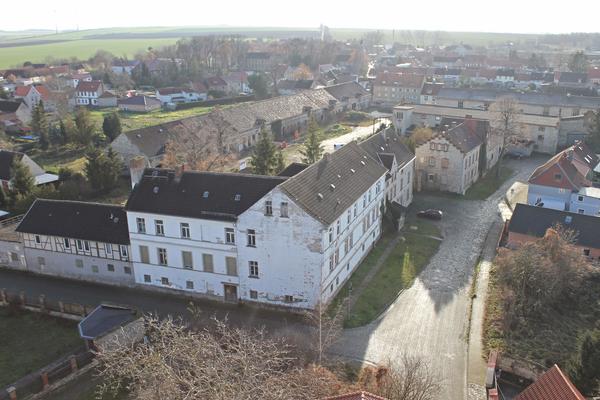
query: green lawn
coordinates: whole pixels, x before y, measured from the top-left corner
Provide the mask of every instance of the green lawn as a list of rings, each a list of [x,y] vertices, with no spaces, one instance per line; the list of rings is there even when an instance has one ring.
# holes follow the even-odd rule
[[[406,218],[404,226],[404,230],[407,232],[416,233],[424,235],[428,235],[437,237],[441,237],[441,233],[437,223],[427,219],[417,217],[415,212],[409,214]]]
[[[148,113],[135,113],[119,112],[123,132],[142,128],[181,119],[205,114],[211,111],[213,107],[197,107],[183,110],[169,111],[158,110]],[[104,115],[115,111],[114,107],[108,109],[94,110],[90,112],[91,116],[95,123],[98,130],[102,130],[102,124]]]
[[[81,146],[73,144],[68,144],[68,145],[56,147],[52,147],[47,150],[42,150],[39,148],[34,148],[26,152],[29,156],[45,170],[54,173],[58,173],[58,170],[62,167],[68,167],[76,172],[82,172],[85,165],[85,148]]]
[[[497,191],[501,185],[513,175],[513,170],[507,167],[501,167],[500,171],[500,175],[497,179],[495,169],[493,169],[484,177],[480,179],[468,189],[464,196],[465,199],[472,200],[484,200]]]
[[[0,311],[0,387],[3,387],[34,371],[48,364],[83,345],[83,341],[78,337],[77,323],[45,316],[40,314],[19,311],[13,312],[7,308],[2,307]]]
[[[345,322],[345,326],[350,327],[362,326],[372,321],[386,309],[396,298],[402,289],[410,287],[416,277],[427,264],[432,255],[436,253],[440,243],[438,240],[410,233],[405,233],[403,238],[393,250],[380,269],[359,296]]]

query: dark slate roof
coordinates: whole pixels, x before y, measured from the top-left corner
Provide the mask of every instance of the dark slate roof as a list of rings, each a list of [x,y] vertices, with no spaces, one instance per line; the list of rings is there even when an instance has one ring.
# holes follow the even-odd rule
[[[15,157],[19,160],[21,160],[24,154],[19,152],[15,152],[7,150],[0,150],[0,179],[8,181],[11,179],[11,175],[12,167]]]
[[[17,111],[19,107],[22,103],[20,102],[10,101],[0,100],[0,112],[11,113],[13,113]]]
[[[282,80],[277,83],[278,89],[287,90],[302,90],[311,89],[311,88],[315,80],[291,80],[285,79],[287,80]]]
[[[287,177],[291,177],[297,174],[307,168],[308,166],[307,164],[294,162],[289,165],[282,171],[278,174],[278,176]]]
[[[401,167],[412,160],[416,156],[401,141],[399,136],[395,133],[393,128],[390,128],[385,131],[372,136],[359,144],[362,150],[366,151],[371,157],[382,162],[389,170],[389,166],[385,165],[385,161],[380,156],[380,154],[393,154],[399,167]]]
[[[160,101],[156,98],[143,95],[136,95],[138,96],[134,96],[123,98],[118,100],[118,104],[129,105],[146,105],[150,103],[160,104]]]
[[[126,206],[126,210],[131,211],[214,220],[235,221],[238,216],[249,208],[275,187],[286,180],[286,177],[265,176],[245,174],[205,172],[184,172],[178,180],[173,171],[162,169],[146,169],[142,178],[131,193]]]
[[[463,153],[467,153],[483,143],[483,141],[478,134],[465,123],[462,123],[453,127],[447,131],[443,131],[434,136],[440,136],[445,138]]]
[[[281,184],[280,187],[291,199],[308,213],[320,221],[328,225],[332,224],[346,209],[350,207],[382,176],[388,171],[376,160],[371,157],[353,141],[331,154],[327,154],[319,161]]]
[[[513,232],[538,237],[542,237],[546,234],[547,229],[559,224],[568,229],[576,232],[576,244],[580,246],[600,249],[600,218],[598,217],[533,206],[519,203],[516,206],[508,227],[509,232]]]
[[[111,305],[101,304],[95,309],[78,324],[79,333],[82,338],[92,340],[102,336],[118,328],[119,328],[136,319],[136,314],[135,310],[129,308]]]
[[[354,81],[328,86],[323,89],[339,101],[342,101],[346,98],[356,98],[370,94],[361,86],[361,85]]]
[[[127,245],[129,244],[129,237],[126,213],[122,206],[96,203],[60,200],[37,199],[30,208],[16,230],[19,232],[63,237]]]

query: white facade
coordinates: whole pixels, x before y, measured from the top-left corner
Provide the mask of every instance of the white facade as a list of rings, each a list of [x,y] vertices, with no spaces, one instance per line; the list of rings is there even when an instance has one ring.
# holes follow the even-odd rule
[[[390,174],[390,178],[386,182],[386,199],[391,202],[396,202],[405,207],[407,207],[411,204],[413,197],[415,163],[416,157],[413,157],[409,162],[400,167],[399,167],[395,159]]]
[[[546,186],[529,183],[528,190],[527,204],[537,206],[543,204],[543,208],[549,208],[558,210],[599,217],[600,215],[600,189],[591,187],[584,187],[578,192],[573,192],[568,189],[550,186]]]
[[[194,91],[187,91],[182,89],[180,92],[172,93],[173,92],[165,93],[161,93],[158,89],[156,92],[156,96],[158,100],[160,100],[161,104],[176,103],[186,103],[207,100],[207,93],[198,93]]]

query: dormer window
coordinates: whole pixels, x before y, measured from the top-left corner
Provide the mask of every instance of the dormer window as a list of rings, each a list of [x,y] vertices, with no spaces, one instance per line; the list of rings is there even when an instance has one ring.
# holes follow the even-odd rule
[[[203,198],[207,198],[209,197],[209,193],[210,192],[206,191],[204,192],[203,193]]]
[[[562,174],[558,173],[556,174],[554,174],[554,179],[557,181],[561,181],[562,179]]]

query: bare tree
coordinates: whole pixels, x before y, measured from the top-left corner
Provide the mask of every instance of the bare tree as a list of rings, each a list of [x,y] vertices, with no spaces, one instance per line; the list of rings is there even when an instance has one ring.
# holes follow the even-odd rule
[[[366,390],[391,400],[431,400],[439,397],[439,391],[441,387],[441,383],[439,378],[424,359],[405,355],[398,360],[393,364],[389,362],[383,366],[363,369],[359,377],[359,385]]]
[[[501,143],[501,147],[498,160],[496,166],[496,177],[499,178],[501,163],[507,147],[509,144],[514,143],[523,136],[524,131],[523,126],[520,120],[520,113],[519,105],[516,99],[510,96],[506,96],[499,99],[489,107],[492,115],[491,126],[491,134],[496,136]]]
[[[309,344],[309,349],[316,355],[317,363],[321,366],[323,359],[324,353],[339,339],[342,333],[343,327],[344,312],[347,299],[334,308],[330,310],[319,302],[314,309],[306,312],[305,317],[307,321],[313,328]]]
[[[147,317],[145,341],[133,344],[125,340],[114,342],[97,354],[100,364],[98,373],[104,384],[99,387],[99,394],[114,393],[126,388],[134,399],[192,399],[239,400],[314,399],[336,394],[346,388],[332,372],[320,367],[299,365],[292,349],[281,340],[268,337],[263,330],[247,330],[229,327],[224,321],[215,320],[212,329],[194,330],[180,320]]]

